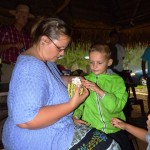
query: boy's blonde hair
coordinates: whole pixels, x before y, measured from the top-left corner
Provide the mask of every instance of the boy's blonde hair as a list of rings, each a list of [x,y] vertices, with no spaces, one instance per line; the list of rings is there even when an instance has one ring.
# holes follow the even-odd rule
[[[96,51],[101,53],[105,53],[107,58],[110,59],[111,57],[111,52],[108,44],[104,43],[95,43],[97,44],[93,44],[90,49],[89,52],[90,53]]]

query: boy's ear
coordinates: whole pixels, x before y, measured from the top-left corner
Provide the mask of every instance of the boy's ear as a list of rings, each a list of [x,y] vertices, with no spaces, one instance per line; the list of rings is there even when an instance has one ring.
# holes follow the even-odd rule
[[[109,59],[108,64],[108,66],[111,66],[113,62],[113,60],[111,59]]]

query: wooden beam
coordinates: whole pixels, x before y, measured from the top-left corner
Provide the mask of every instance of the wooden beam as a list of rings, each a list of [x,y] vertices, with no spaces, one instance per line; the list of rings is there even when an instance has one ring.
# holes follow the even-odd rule
[[[134,11],[132,15],[132,18],[130,20],[130,24],[133,25],[134,25],[134,19],[137,11],[139,7],[142,0],[138,0],[137,4]]]
[[[59,7],[53,15],[55,16],[55,15],[59,13],[69,4],[71,0],[65,0],[63,4]]]
[[[137,4],[134,11],[132,15],[132,18],[130,19],[134,19],[134,18],[139,7],[142,0],[138,0]]]

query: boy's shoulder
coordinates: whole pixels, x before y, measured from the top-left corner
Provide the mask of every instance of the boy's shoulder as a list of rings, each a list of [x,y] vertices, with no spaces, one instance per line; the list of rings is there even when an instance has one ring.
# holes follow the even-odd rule
[[[102,76],[107,78],[111,77],[109,78],[114,78],[112,77],[117,78],[123,78],[121,76],[116,73],[111,69],[107,69],[106,73],[104,74],[95,75],[93,72],[92,74],[92,72],[87,75],[83,76],[86,78],[93,77],[93,78],[101,76],[102,78]]]

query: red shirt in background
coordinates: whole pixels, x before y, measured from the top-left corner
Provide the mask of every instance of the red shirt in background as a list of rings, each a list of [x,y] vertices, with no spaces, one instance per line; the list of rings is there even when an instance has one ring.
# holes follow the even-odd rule
[[[2,26],[0,29],[0,44],[10,44],[23,43],[24,46],[23,47],[22,46],[23,50],[28,49],[31,44],[31,39],[28,33],[23,30],[22,31],[18,31],[14,25],[9,25],[5,26]],[[12,47],[0,53],[0,57],[2,58],[2,62],[9,64],[11,63],[15,63],[19,54],[23,51],[22,50],[12,46]]]

